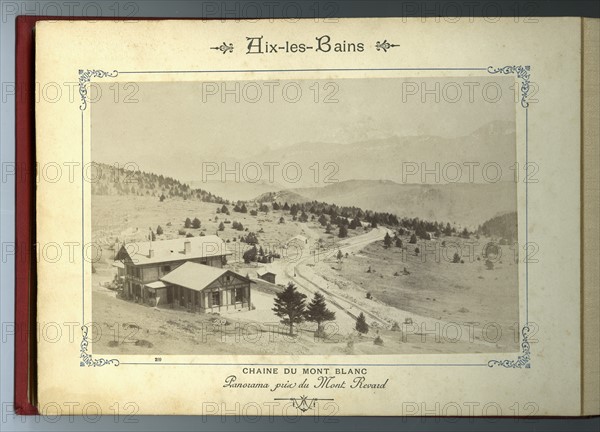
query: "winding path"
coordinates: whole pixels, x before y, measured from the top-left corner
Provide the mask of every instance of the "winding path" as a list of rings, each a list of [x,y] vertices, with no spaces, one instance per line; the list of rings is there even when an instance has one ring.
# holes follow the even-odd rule
[[[307,267],[301,269],[301,266],[314,259],[310,245],[306,245],[302,250],[302,258],[285,266],[285,274],[291,280],[300,288],[313,294],[319,290],[328,302],[354,319],[356,319],[361,311],[367,317],[386,328],[389,324],[368,310],[354,302],[330,291],[314,282],[310,277],[320,277]],[[374,242],[383,240],[388,229],[383,228],[376,228],[364,234],[344,240],[335,247],[328,250],[324,253],[320,253],[318,259],[323,260],[334,257],[338,250],[345,252],[355,249],[360,249],[369,244]]]

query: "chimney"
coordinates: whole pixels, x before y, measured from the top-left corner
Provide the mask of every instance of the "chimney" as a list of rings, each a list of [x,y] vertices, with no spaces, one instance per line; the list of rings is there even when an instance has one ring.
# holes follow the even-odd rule
[[[155,257],[154,256],[154,250],[151,248],[150,247],[148,257],[151,258]]]
[[[189,240],[184,242],[184,254],[186,254],[186,255],[191,253],[191,243]]]

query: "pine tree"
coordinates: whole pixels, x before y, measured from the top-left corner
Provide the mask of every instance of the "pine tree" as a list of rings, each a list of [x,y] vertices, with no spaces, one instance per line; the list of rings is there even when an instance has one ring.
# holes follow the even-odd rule
[[[319,218],[318,217],[318,221],[322,226],[326,226],[327,224],[327,219],[324,214],[321,214]]]
[[[313,299],[307,308],[305,316],[306,320],[312,322],[317,322],[317,335],[322,335],[322,330],[321,326],[323,322],[327,321],[331,321],[335,320],[335,312],[331,311],[327,309],[324,296],[320,293],[316,292]]]
[[[188,219],[187,217],[184,224],[184,228],[191,228],[192,224],[191,220],[188,216]]]
[[[161,226],[159,225],[156,230],[156,234],[158,235],[162,235],[163,234],[163,230]]]
[[[243,258],[245,263],[248,264],[248,263],[256,261],[257,257],[257,250],[256,246],[253,246],[253,247],[245,252],[244,251]]]
[[[200,228],[201,224],[201,222],[196,216],[192,222],[192,227],[196,229]]]
[[[219,231],[224,231],[225,227],[224,223],[222,221],[219,225]]]
[[[363,313],[361,312],[358,317],[356,321],[355,329],[359,332],[363,334],[364,334],[368,333],[369,329],[369,327],[366,321],[366,319]]]
[[[290,281],[284,291],[276,294],[273,311],[281,320],[281,324],[289,325],[289,334],[293,335],[294,324],[299,324],[303,322],[305,318],[305,311],[306,307],[305,303],[306,295],[302,293],[298,292],[294,284]]]
[[[444,227],[443,233],[447,236],[453,235],[452,234],[452,226],[451,228],[450,223],[447,223],[445,229]]]
[[[389,248],[392,244],[392,239],[388,232],[386,234],[384,240],[384,244],[386,248]]]
[[[417,238],[415,234],[412,234],[409,242],[411,244],[416,244],[417,242]]]
[[[339,228],[339,232],[338,235],[340,238],[344,238],[347,237],[348,233],[348,229],[347,228],[345,225],[341,225]]]
[[[296,216],[298,212],[298,208],[297,204],[292,204],[292,206],[290,208],[290,213],[292,216]]]
[[[403,243],[400,237],[397,237],[396,239],[395,246],[399,248],[402,248],[403,247]]]

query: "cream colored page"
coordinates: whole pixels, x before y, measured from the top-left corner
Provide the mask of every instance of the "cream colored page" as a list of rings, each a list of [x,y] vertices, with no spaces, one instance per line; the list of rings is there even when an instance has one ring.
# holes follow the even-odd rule
[[[48,251],[38,265],[38,317],[44,332],[38,347],[39,406],[42,412],[58,407],[66,413],[71,405],[77,414],[96,407],[103,413],[142,414],[223,414],[257,407],[262,415],[580,415],[580,215],[580,21],[576,19],[541,19],[536,22],[469,20],[446,22],[393,19],[350,20],[331,22],[304,20],[297,22],[138,21],[134,22],[40,22],[36,28],[36,79],[44,90],[52,83],[65,88],[61,97],[42,96],[36,107],[37,161],[46,173],[37,188],[37,238]],[[98,275],[82,254],[93,255],[94,225],[91,202],[96,199],[86,169],[104,146],[94,147],[94,140],[114,145],[123,116],[110,117],[110,106],[82,99],[92,83],[113,97],[129,83],[141,89],[135,107],[118,113],[138,112],[139,121],[150,116],[165,129],[149,139],[148,151],[158,154],[145,166],[170,166],[174,177],[186,153],[169,154],[173,137],[182,137],[187,125],[203,121],[178,106],[202,105],[202,83],[223,81],[301,83],[312,99],[316,95],[307,85],[333,83],[352,96],[370,97],[362,84],[368,80],[379,86],[387,79],[400,100],[415,82],[468,88],[473,82],[514,92],[502,116],[513,117],[515,150],[511,157],[521,175],[512,190],[518,216],[518,262],[508,274],[516,279],[513,300],[517,339],[510,343],[449,343],[447,334],[442,344],[419,344],[420,333],[412,330],[412,342],[405,344],[387,328],[380,329],[385,344],[380,348],[349,331],[356,343],[328,349],[317,347],[307,354],[277,343],[256,348],[250,343],[215,343],[212,353],[180,344],[183,354],[161,346],[108,350],[101,340],[94,345],[92,321],[98,320],[104,334],[131,331],[130,320],[99,318],[95,306],[139,311],[139,321],[146,323],[174,312],[132,303],[108,303],[95,295]],[[436,105],[422,113],[427,118],[401,124],[414,135],[441,135],[454,129],[454,143],[487,112],[500,116],[487,104],[454,122]],[[205,121],[202,132],[214,142],[243,125],[239,140],[258,141],[259,133],[244,117],[253,118],[258,109],[248,104],[220,110],[220,121]],[[323,34],[346,45],[339,50],[247,54],[250,37],[262,36],[273,44],[315,44]],[[394,129],[396,122],[383,111],[355,127],[364,142],[380,139],[384,126]],[[314,131],[308,126],[273,122],[274,142],[287,131],[297,143]],[[360,297],[336,314],[341,329],[354,325],[348,316],[373,307]],[[350,253],[329,264],[344,271],[367,250],[343,245]],[[480,155],[474,146],[473,157],[483,163],[506,157],[492,146]],[[340,122],[368,107],[348,104],[349,109],[330,116]],[[271,308],[219,315],[233,322]],[[104,161],[129,146],[133,148],[134,133],[128,142],[105,151]],[[389,324],[385,303],[368,320]],[[352,175],[371,180],[382,167],[372,166]],[[488,278],[483,262],[442,264],[458,275],[457,265],[478,266]],[[328,303],[350,304],[347,296],[326,294]],[[289,122],[318,121],[305,110]],[[415,322],[435,328],[438,317],[424,316]],[[169,321],[200,319],[183,310]],[[385,226],[365,229],[367,235],[383,237]],[[352,387],[350,373],[364,377],[365,386]],[[57,163],[64,173],[59,181],[48,181]],[[322,384],[330,375],[336,383],[347,381],[343,389]],[[145,327],[134,340],[151,340],[150,327]],[[56,243],[63,256],[56,260],[47,245]],[[396,276],[409,278],[420,265],[412,261],[406,274]],[[318,158],[325,147],[310,150],[315,162],[329,162]],[[423,150],[423,159],[431,163],[440,155]],[[231,375],[248,388],[228,387]],[[241,264],[229,263],[242,276],[249,272]],[[348,129],[332,130],[330,140],[348,133]],[[463,163],[471,155],[464,149],[455,155]],[[253,286],[256,305],[266,294]],[[224,161],[233,151],[224,144],[221,151]],[[474,306],[462,313],[485,314]],[[144,105],[144,97],[152,94],[153,105]],[[411,256],[419,256],[411,243],[407,248]],[[56,326],[63,331],[60,338],[51,333]],[[132,130],[145,133],[139,124],[131,124]],[[527,106],[520,93],[526,84]],[[82,320],[87,327],[87,339],[81,332]],[[493,193],[485,207],[495,206]],[[383,109],[394,100],[381,99]],[[167,122],[181,116],[181,125]],[[522,179],[527,164],[529,181]],[[510,174],[508,158],[502,164]],[[125,98],[120,92],[115,107]],[[390,315],[402,318],[421,314]],[[367,336],[374,340],[374,325]],[[415,110],[424,109],[413,99]],[[296,223],[286,214],[286,224]]]

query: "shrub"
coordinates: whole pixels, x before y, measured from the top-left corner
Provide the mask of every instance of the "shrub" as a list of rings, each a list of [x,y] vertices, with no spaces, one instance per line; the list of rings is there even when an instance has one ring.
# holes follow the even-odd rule
[[[383,346],[384,344],[383,340],[382,339],[380,336],[377,336],[374,340],[374,344],[379,346]]]

